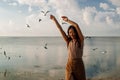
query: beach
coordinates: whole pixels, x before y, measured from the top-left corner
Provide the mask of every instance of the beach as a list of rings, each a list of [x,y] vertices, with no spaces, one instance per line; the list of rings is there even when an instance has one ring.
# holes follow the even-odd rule
[[[0,37],[0,80],[64,80],[65,72],[65,68],[67,61],[67,49],[66,44],[62,38],[60,37]],[[86,76],[87,80],[120,80],[120,75],[119,77],[120,72],[120,68],[119,70],[120,64],[120,48],[119,50],[120,44],[120,38],[118,37],[93,37],[89,38],[86,38],[84,42],[84,50],[83,59],[85,67]]]

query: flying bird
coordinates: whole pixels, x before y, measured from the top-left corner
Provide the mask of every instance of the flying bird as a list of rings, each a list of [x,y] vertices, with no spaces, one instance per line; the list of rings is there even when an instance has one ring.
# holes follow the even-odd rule
[[[8,60],[10,60],[10,57],[8,57]]]
[[[102,55],[103,54],[107,53],[107,51],[101,51]]]
[[[21,58],[21,56],[18,57]]]
[[[90,36],[86,36],[85,39],[91,39],[91,37]]]
[[[94,51],[99,48],[93,48],[95,49],[91,49]]]
[[[44,12],[46,11],[41,11],[44,15],[45,17],[47,14],[48,13],[51,11],[48,11]]]
[[[44,47],[45,49],[49,49],[47,47],[47,42]]]
[[[4,73],[4,77],[8,76],[7,75],[7,68]]]
[[[30,28],[30,25],[26,24],[27,27]]]
[[[62,24],[68,24],[66,22],[62,22]]]
[[[41,20],[43,19],[39,19],[39,23]]]
[[[7,58],[6,52],[7,51],[4,51],[4,54]]]

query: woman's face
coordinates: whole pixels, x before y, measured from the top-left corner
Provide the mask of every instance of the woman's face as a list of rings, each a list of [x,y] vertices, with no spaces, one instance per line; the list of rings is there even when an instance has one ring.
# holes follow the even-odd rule
[[[76,39],[76,34],[74,30],[75,29],[70,28],[72,29],[69,29],[69,35],[72,39]]]

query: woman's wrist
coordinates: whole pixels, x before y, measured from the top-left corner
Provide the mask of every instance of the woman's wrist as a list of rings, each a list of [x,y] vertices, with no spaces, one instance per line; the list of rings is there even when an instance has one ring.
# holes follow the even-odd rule
[[[67,19],[66,22],[69,22],[71,20]]]

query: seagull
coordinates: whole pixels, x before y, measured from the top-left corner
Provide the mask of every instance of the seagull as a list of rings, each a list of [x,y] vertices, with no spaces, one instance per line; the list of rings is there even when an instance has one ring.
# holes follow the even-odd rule
[[[90,39],[91,37],[90,36],[86,36],[85,39]]]
[[[45,49],[49,49],[47,47],[47,42],[44,47]]]
[[[41,20],[43,19],[39,19],[39,23]]]
[[[21,56],[18,57],[21,58]]]
[[[62,24],[66,24],[68,23],[62,22]]]
[[[35,68],[40,68],[40,66],[38,65],[34,65]]]
[[[7,58],[6,54],[6,51],[4,51],[4,54]]]
[[[10,57],[8,57],[8,60],[10,60]]]
[[[99,48],[93,48],[95,49],[91,49],[94,51]]]
[[[4,73],[4,77],[8,76],[7,75],[7,68]]]
[[[45,11],[47,12],[41,11],[44,15],[45,17],[47,14],[48,13],[51,11]]]
[[[104,54],[108,52],[107,51],[103,51],[100,53]]]
[[[30,25],[26,24],[29,29],[30,27]]]

